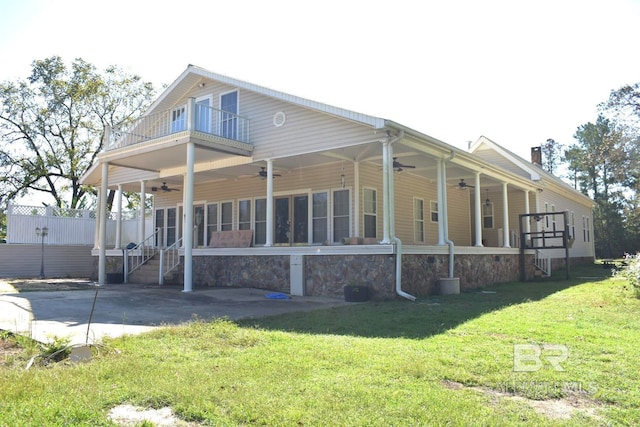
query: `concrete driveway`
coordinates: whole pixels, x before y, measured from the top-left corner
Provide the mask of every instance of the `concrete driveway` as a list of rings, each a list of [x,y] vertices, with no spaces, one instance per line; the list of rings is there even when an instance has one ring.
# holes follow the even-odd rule
[[[53,336],[70,338],[72,344],[99,342],[105,336],[117,337],[126,334],[136,334],[148,331],[163,325],[177,324],[193,320],[195,316],[204,320],[223,317],[233,319],[254,318],[290,312],[311,310],[352,304],[337,298],[315,297],[291,297],[287,299],[274,299],[266,297],[275,292],[251,288],[211,288],[184,293],[181,287],[130,285],[115,285],[89,286],[86,290],[9,293],[0,293],[0,329],[28,335],[40,341],[50,341]]]

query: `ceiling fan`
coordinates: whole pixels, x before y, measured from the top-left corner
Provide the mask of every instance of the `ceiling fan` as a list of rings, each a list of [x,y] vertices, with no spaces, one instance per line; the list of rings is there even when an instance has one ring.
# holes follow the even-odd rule
[[[259,171],[257,176],[258,176],[262,179],[266,179],[267,177],[267,172],[266,167],[261,167],[261,170]],[[278,174],[273,174],[274,177],[279,177],[282,175]]]
[[[463,178],[461,178],[459,183],[458,184],[458,188],[460,189],[471,188],[475,188],[475,186],[470,185],[465,182]]]
[[[399,172],[400,172],[405,168],[415,168],[415,166],[413,165],[407,165],[400,163],[397,159],[397,157],[394,157],[393,160],[393,167],[394,171]]]
[[[179,191],[179,189],[175,188],[169,188],[166,184],[166,182],[163,182],[162,186],[158,187],[151,187],[151,190],[155,192],[156,191],[160,190],[164,192],[177,191]]]

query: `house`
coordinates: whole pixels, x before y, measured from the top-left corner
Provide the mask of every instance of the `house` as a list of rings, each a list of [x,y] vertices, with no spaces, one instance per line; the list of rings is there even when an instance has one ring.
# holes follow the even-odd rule
[[[82,181],[99,189],[99,212],[104,210],[108,189],[140,192],[142,199],[153,195],[155,229],[147,231],[142,224],[138,247],[123,251],[123,243],[117,239],[114,247],[107,247],[105,216],[101,214],[93,252],[99,283],[104,283],[108,272],[129,271],[150,259],[162,259],[157,284],[173,269],[185,292],[204,286],[254,286],[300,295],[341,295],[343,285],[355,281],[369,284],[376,298],[401,296],[410,299],[437,291],[439,284],[468,289],[492,283],[533,277],[538,268],[549,270],[552,258],[574,262],[593,260],[591,209],[592,201],[536,166],[482,137],[467,152],[395,122],[319,103],[228,77],[189,65],[137,122],[127,129],[115,129],[106,137],[105,148]]]

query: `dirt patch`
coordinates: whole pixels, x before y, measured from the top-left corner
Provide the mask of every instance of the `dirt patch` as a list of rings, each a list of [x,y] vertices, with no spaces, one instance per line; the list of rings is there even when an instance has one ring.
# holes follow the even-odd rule
[[[170,408],[152,409],[146,409],[137,407],[130,405],[121,405],[110,409],[108,416],[111,421],[121,426],[129,426],[148,425],[145,423],[151,423],[155,426],[198,426],[199,424],[187,422],[179,419],[175,416]]]
[[[453,390],[471,389],[487,395],[491,397],[492,402],[499,403],[500,399],[508,399],[523,402],[530,406],[538,413],[550,419],[563,420],[570,419],[574,414],[579,413],[586,416],[599,419],[597,412],[600,408],[601,404],[592,399],[583,392],[572,393],[561,399],[535,400],[514,394],[502,392],[493,389],[482,387],[469,387],[457,382],[446,380],[441,383],[446,388]]]
[[[94,288],[95,283],[87,278],[53,278],[51,279],[0,279],[0,293],[17,293],[24,292],[47,291],[57,291],[84,290]]]

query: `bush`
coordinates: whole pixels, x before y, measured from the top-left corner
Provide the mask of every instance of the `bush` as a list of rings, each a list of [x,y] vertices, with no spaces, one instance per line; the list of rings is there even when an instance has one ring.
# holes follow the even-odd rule
[[[625,254],[625,260],[627,265],[620,271],[617,273],[621,276],[624,277],[631,286],[635,293],[636,297],[640,298],[640,254],[633,255]]]

